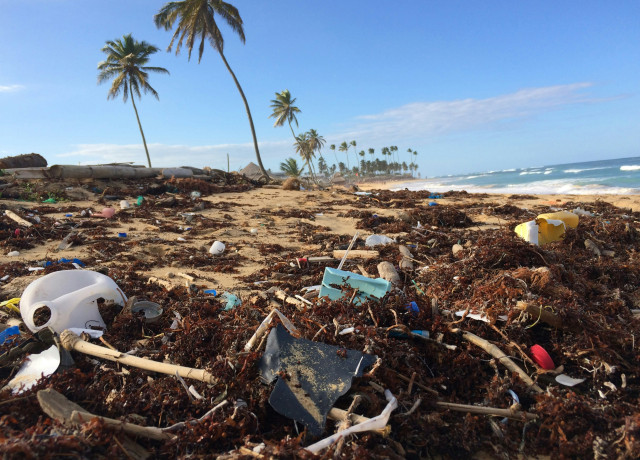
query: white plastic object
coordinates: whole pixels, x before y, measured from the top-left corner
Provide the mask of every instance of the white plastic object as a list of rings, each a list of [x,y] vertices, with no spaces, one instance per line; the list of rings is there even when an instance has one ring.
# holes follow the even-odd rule
[[[30,283],[22,294],[20,302],[20,310],[24,323],[32,332],[36,332],[46,327],[51,326],[57,334],[71,327],[88,328],[95,326],[105,328],[106,326],[98,310],[98,298],[124,305],[127,300],[126,296],[113,280],[109,277],[100,273],[88,270],[66,270],[48,274]],[[50,319],[44,325],[36,326],[33,319],[36,311],[43,307],[47,307],[50,311]]]
[[[223,253],[225,249],[225,244],[219,241],[215,241],[209,250],[209,253],[213,255],[219,255]]]
[[[121,200],[120,203],[120,208],[122,209],[126,209],[130,208],[130,203],[126,200]]]
[[[366,238],[365,243],[366,247],[373,247],[379,245],[384,245],[389,244],[395,242],[395,240],[384,235],[374,234]]]
[[[51,347],[38,354],[34,354],[30,355],[11,381],[7,384],[5,388],[11,388],[13,394],[20,394],[34,386],[40,380],[44,377],[48,377],[56,371],[60,364],[60,353],[56,345],[52,345]]]

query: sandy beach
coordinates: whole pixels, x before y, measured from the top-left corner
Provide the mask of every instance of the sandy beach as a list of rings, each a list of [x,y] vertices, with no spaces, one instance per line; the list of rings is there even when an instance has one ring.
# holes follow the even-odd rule
[[[581,455],[580,443],[562,443],[552,434],[560,420],[585,419],[585,424],[566,427],[569,439],[582,439],[590,432],[611,440],[630,414],[631,394],[638,387],[633,332],[640,332],[634,310],[640,306],[636,249],[640,196],[496,195],[450,192],[435,200],[426,192],[389,191],[396,183],[374,183],[320,190],[288,191],[277,185],[257,187],[244,183],[221,187],[197,180],[71,182],[35,185],[32,194],[59,196],[55,204],[2,198],[0,207],[29,222],[27,226],[6,214],[2,218],[2,299],[18,298],[30,283],[48,273],[75,268],[59,259],[76,260],[114,280],[127,296],[159,303],[165,309],[160,323],[145,326],[137,316],[101,309],[107,328],[104,341],[121,352],[137,348],[142,357],[208,370],[217,377],[215,385],[190,381],[206,401],[228,401],[230,406],[193,431],[181,430],[182,443],[136,440],[154,455],[183,455],[186,448],[236,458],[261,445],[261,455],[289,456],[311,442],[309,437],[297,438],[294,424],[268,405],[270,386],[261,382],[258,369],[264,343],[247,355],[243,348],[271,308],[278,308],[306,339],[377,355],[383,366],[354,381],[352,390],[371,401],[358,412],[372,418],[387,404],[379,389],[390,389],[402,405],[389,422],[391,437],[370,433],[342,447],[344,455],[354,455],[365,446],[372,457],[416,457],[426,444],[440,443],[435,452],[454,455],[485,453],[495,430],[488,416],[471,415],[445,404],[468,404],[503,409],[510,407],[509,388],[520,395],[519,411],[551,429],[534,428],[527,438],[527,453],[539,455]],[[143,425],[162,426],[203,415],[212,405],[193,402],[174,377],[140,371],[90,359],[74,351],[77,371],[56,373],[25,394],[27,399],[13,403],[11,391],[0,392],[0,403],[12,411],[22,404],[22,414],[9,422],[15,435],[37,426],[41,410],[33,394],[44,388],[56,389],[94,413],[118,419],[135,413]],[[347,300],[325,303],[302,288],[321,284],[325,265],[334,268],[357,231],[359,236],[342,270],[370,277],[382,276],[381,261],[400,273],[386,302],[367,302],[362,310]],[[542,213],[577,208],[590,212],[563,240],[543,247],[531,246],[514,235],[513,227]],[[619,414],[602,427],[596,416],[580,409],[595,404],[607,378],[619,389],[623,378],[627,389],[615,402]],[[462,331],[484,338],[505,351],[524,369],[519,377],[467,340]],[[119,431],[93,427],[93,435],[68,433],[84,453],[110,452],[105,446]],[[544,346],[553,357],[555,370],[542,369],[527,352],[534,343]],[[553,327],[521,309],[522,302],[546,309],[563,325]],[[426,331],[435,342],[390,338],[389,329]],[[562,372],[584,380],[578,393],[552,380]],[[522,421],[499,428],[504,438],[521,441]],[[210,289],[235,295],[242,303],[224,310],[226,300],[203,293]],[[373,233],[394,239],[394,243],[372,248],[362,244]],[[14,325],[21,316],[2,308],[0,322]],[[237,424],[225,442],[216,431],[233,419]],[[215,240],[225,244],[224,253],[214,256],[208,252]],[[171,392],[174,403],[163,404],[154,394]],[[116,210],[112,218],[94,216],[107,206]],[[17,367],[7,368],[1,376],[5,385]],[[585,353],[597,376],[594,380],[586,370]],[[491,324],[466,318],[471,313],[486,317]],[[399,244],[412,252],[409,259],[398,253]],[[70,389],[82,383],[84,390],[74,397]],[[595,336],[603,353],[592,354]],[[44,447],[25,441],[33,453]],[[410,314],[405,304],[415,302],[417,311]],[[568,398],[577,398],[579,405],[564,405]],[[355,332],[339,336],[341,330],[353,327]],[[464,435],[470,422],[475,436]],[[586,239],[601,251],[595,256]],[[607,375],[606,366],[622,369]],[[467,436],[462,446],[454,439]],[[338,405],[348,409],[349,398]],[[505,442],[498,450],[511,450]],[[54,262],[41,271],[44,261]]]

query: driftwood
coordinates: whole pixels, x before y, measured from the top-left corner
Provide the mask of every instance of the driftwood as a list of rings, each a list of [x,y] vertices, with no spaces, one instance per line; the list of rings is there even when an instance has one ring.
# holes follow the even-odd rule
[[[378,251],[370,250],[351,250],[347,253],[351,259],[367,259],[365,260],[371,259],[378,258],[380,255]],[[342,259],[347,251],[345,250],[333,250],[333,257],[336,259]]]
[[[400,282],[400,278],[394,266],[390,262],[384,261],[378,264],[377,267],[380,277],[394,284],[398,284]]]
[[[33,225],[32,223],[24,219],[16,214],[10,210],[5,210],[5,215],[20,225],[27,227],[32,227]]]
[[[469,332],[463,331],[463,338],[484,350],[495,358],[508,369],[513,372],[518,374],[520,377],[528,386],[530,388],[537,393],[542,393],[543,391],[533,380],[498,347],[488,341],[477,336]]]
[[[413,256],[410,251],[409,248],[403,245],[399,245],[398,249],[402,256],[401,260],[399,265],[401,269],[408,270],[413,270],[414,268],[413,259],[412,261]]]
[[[147,427],[93,414],[87,411],[77,404],[69,400],[63,395],[51,388],[38,391],[37,395],[38,401],[43,411],[52,418],[64,423],[74,422],[77,423],[85,423],[90,421],[95,418],[107,425],[120,428],[124,431],[130,434],[157,440],[166,440],[173,439],[175,436],[164,432],[162,429],[154,427]]]
[[[438,408],[470,413],[489,415],[504,417],[520,420],[533,420],[537,418],[536,414],[526,412],[517,410],[488,407],[444,402],[439,401],[435,403]]]
[[[68,330],[64,330],[60,336],[61,342],[64,348],[70,351],[73,350],[90,355],[146,370],[171,375],[178,373],[181,377],[202,381],[208,383],[217,383],[217,379],[211,374],[205,370],[186,367],[172,364],[164,363],[129,355],[84,341],[79,336]]]

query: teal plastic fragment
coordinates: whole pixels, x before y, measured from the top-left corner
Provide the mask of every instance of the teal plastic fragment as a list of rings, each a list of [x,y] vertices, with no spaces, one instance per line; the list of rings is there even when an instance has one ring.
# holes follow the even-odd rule
[[[222,300],[227,302],[226,303],[224,310],[228,311],[236,307],[236,306],[240,306],[242,302],[241,301],[236,295],[231,294],[227,292],[224,292],[221,296]]]
[[[349,298],[353,295],[353,291],[346,292],[337,287],[347,285],[353,289],[357,289],[358,291],[353,301],[356,306],[367,300],[383,298],[391,289],[391,283],[381,278],[372,279],[355,273],[336,269],[326,266],[319,294],[319,297],[327,297],[331,300],[339,300],[349,296]]]

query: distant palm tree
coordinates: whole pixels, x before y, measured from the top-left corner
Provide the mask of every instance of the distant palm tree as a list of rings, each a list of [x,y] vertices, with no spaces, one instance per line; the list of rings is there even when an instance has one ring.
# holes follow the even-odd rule
[[[340,146],[338,151],[345,152],[345,153],[347,157],[347,169],[350,170],[348,154],[349,146],[345,140]]]
[[[290,177],[298,178],[302,174],[304,167],[300,168],[298,164],[296,159],[292,158],[287,158],[285,161],[280,163],[280,170],[286,175]]]
[[[230,4],[221,0],[183,0],[167,2],[154,17],[154,22],[158,28],[162,27],[166,30],[170,30],[177,21],[177,26],[167,50],[170,51],[177,38],[176,55],[178,54],[185,38],[189,61],[197,37],[200,42],[198,49],[198,62],[201,62],[206,40],[218,52],[234,81],[244,103],[250,125],[257,161],[264,178],[268,183],[269,177],[262,163],[254,126],[248,102],[242,89],[224,54],[224,39],[215,19],[215,14],[223,19],[245,44],[245,38],[242,19],[237,8]]]
[[[335,144],[331,144],[329,147],[329,149],[333,151],[336,161],[336,166],[339,162],[337,156],[335,150],[336,152],[336,146]]]
[[[317,182],[314,172],[312,164],[312,159],[314,155],[314,152],[309,141],[309,137],[308,133],[304,133],[295,137],[296,141],[294,144],[296,151],[301,157],[305,162],[309,170],[311,177],[314,182]]]
[[[107,41],[102,50],[107,56],[106,60],[98,64],[98,85],[114,77],[107,99],[115,99],[122,91],[124,103],[131,94],[131,100],[141,134],[149,168],[151,165],[151,161],[136,105],[134,99],[134,95],[141,97],[140,88],[145,93],[149,92],[158,99],[158,93],[148,84],[149,72],[170,74],[167,69],[160,67],[153,67],[145,66],[149,60],[149,56],[157,52],[158,48],[144,41],[139,42],[132,38],[131,33],[119,39]]]
[[[356,156],[356,164],[357,162],[357,152],[356,148],[357,144],[355,140],[352,140],[349,145],[354,147],[354,153]]]
[[[320,135],[315,129],[310,129],[307,134],[308,134],[308,139],[310,146],[313,151],[318,153],[321,159],[323,158],[321,152],[322,147],[325,145],[325,141],[324,137]]]
[[[274,128],[275,127],[283,126],[286,121],[288,123],[294,138],[296,137],[292,127],[292,120],[298,126],[296,114],[301,112],[299,108],[293,105],[297,98],[292,98],[288,88],[279,93],[275,93],[276,98],[271,101],[272,114],[268,118],[275,118]]]
[[[372,157],[372,160],[375,153],[375,149],[374,148],[370,148],[369,147],[368,152]]]

